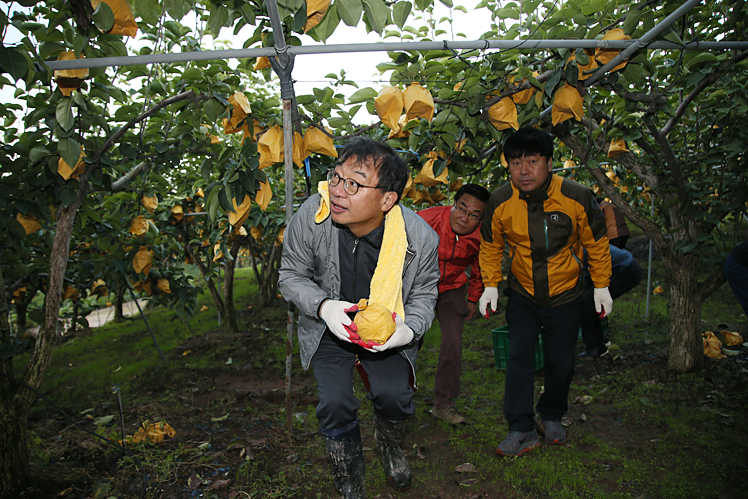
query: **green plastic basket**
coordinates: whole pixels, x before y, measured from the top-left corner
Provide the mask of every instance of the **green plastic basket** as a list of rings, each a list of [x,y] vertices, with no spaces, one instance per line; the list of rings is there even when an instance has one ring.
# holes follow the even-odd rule
[[[510,350],[508,332],[508,326],[503,326],[492,331],[493,343],[494,348],[495,366],[497,370],[506,370]],[[542,334],[540,334],[536,345],[535,356],[535,370],[537,371],[545,366],[544,357],[544,350]]]

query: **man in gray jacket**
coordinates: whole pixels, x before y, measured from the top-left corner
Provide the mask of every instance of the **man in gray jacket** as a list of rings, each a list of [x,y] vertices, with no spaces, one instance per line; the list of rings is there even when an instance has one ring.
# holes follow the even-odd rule
[[[335,168],[329,172],[327,186],[321,183],[320,193],[311,196],[293,217],[285,232],[279,283],[281,294],[300,309],[298,335],[303,369],[313,366],[319,393],[319,403],[316,410],[336,486],[345,498],[365,498],[364,459],[357,413],[360,403],[353,391],[353,368],[358,358],[368,378],[367,397],[373,404],[376,451],[383,465],[389,483],[398,491],[408,490],[411,482],[409,465],[401,449],[406,419],[415,412],[413,397],[418,342],[432,323],[438,292],[438,236],[421,217],[398,203],[408,179],[407,165],[389,146],[364,138],[356,138],[343,148]],[[391,212],[401,212],[407,238],[402,270],[391,272],[402,279],[402,304],[405,317],[395,316],[396,331],[383,345],[368,346],[359,339],[349,313],[354,312],[359,299],[369,297],[372,277],[379,261],[383,237]]]

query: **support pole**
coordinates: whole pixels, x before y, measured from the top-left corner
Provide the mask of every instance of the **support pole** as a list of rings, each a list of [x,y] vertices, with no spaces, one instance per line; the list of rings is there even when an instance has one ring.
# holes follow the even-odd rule
[[[650,237],[649,244],[648,264],[647,279],[647,292],[646,303],[645,318],[648,319],[649,317],[650,304],[651,286],[652,267],[653,249],[653,243]],[[650,194],[651,196],[651,217],[655,216],[654,215],[654,194]]]
[[[271,66],[280,79],[281,96],[283,104],[282,116],[283,120],[285,182],[286,219],[287,226],[293,215],[293,187],[294,181],[293,158],[293,105],[295,98],[291,75],[295,58],[288,54],[276,0],[266,0],[266,5],[271,22],[275,43],[275,56],[270,58]],[[287,314],[286,371],[286,403],[287,431],[290,439],[292,435],[292,412],[291,387],[294,313],[293,304],[289,302]]]

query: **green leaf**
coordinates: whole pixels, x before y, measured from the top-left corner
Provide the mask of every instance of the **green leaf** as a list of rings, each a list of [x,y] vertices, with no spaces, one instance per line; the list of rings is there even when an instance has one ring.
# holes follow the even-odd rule
[[[370,25],[375,32],[381,35],[387,23],[389,15],[389,10],[383,0],[363,0],[363,4],[365,13]]]
[[[626,15],[626,18],[623,23],[622,28],[625,34],[631,35],[637,27],[638,23],[643,11],[642,10],[630,9]]]
[[[356,26],[360,20],[362,15],[363,9],[362,0],[337,0],[336,5],[338,14],[345,24],[349,26]]]
[[[62,189],[60,192],[60,198],[62,205],[66,208],[73,204],[76,198],[76,191],[71,189]]]
[[[394,6],[392,12],[393,22],[402,30],[406,21],[411,12],[412,8],[411,2],[407,1],[397,1]]]
[[[225,112],[226,108],[216,99],[209,99],[202,107],[205,115],[210,123],[215,123],[218,119],[221,114]]]
[[[115,20],[111,7],[104,2],[101,2],[92,15],[92,20],[95,26],[102,32],[108,32],[113,28]]]
[[[74,124],[74,118],[72,112],[72,105],[73,101],[71,97],[63,97],[58,103],[56,107],[56,111],[55,115],[57,123],[66,131],[70,131]],[[72,165],[72,162],[67,164]]]
[[[64,161],[73,169],[76,165],[81,154],[81,148],[77,141],[71,138],[63,138],[58,143],[58,152]]]
[[[215,38],[219,36],[221,28],[226,25],[229,19],[229,12],[226,6],[221,5],[216,8],[212,9],[208,22],[208,26]]]
[[[225,211],[230,212],[235,212],[233,206],[229,200],[228,196],[226,191],[227,187],[224,187],[219,189],[218,195],[218,199],[221,206]]]
[[[194,8],[194,0],[165,0],[164,5],[167,12],[173,19],[177,21],[181,20],[184,16]]]
[[[351,104],[368,101],[377,97],[377,91],[370,87],[365,87],[355,92],[350,96],[349,100]]]
[[[7,48],[1,45],[0,46],[0,68],[2,68],[3,72],[7,73],[16,81],[22,78],[27,74],[28,68],[28,62],[18,50],[14,48]]]
[[[133,0],[133,4],[136,12],[141,18],[146,23],[154,26],[157,25],[161,16],[161,7],[158,0]]]

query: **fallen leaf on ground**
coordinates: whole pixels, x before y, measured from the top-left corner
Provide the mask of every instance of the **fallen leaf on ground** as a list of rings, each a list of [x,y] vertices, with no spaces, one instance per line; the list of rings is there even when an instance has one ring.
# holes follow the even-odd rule
[[[469,463],[463,463],[465,464],[458,465],[455,469],[456,472],[461,473],[477,473],[477,469],[476,468],[473,464]]]
[[[188,480],[188,486],[193,489],[196,488],[204,482],[202,480],[194,471]]]
[[[227,479],[228,480],[218,480],[212,484],[209,488],[214,490],[222,487],[226,485],[231,481]]]

